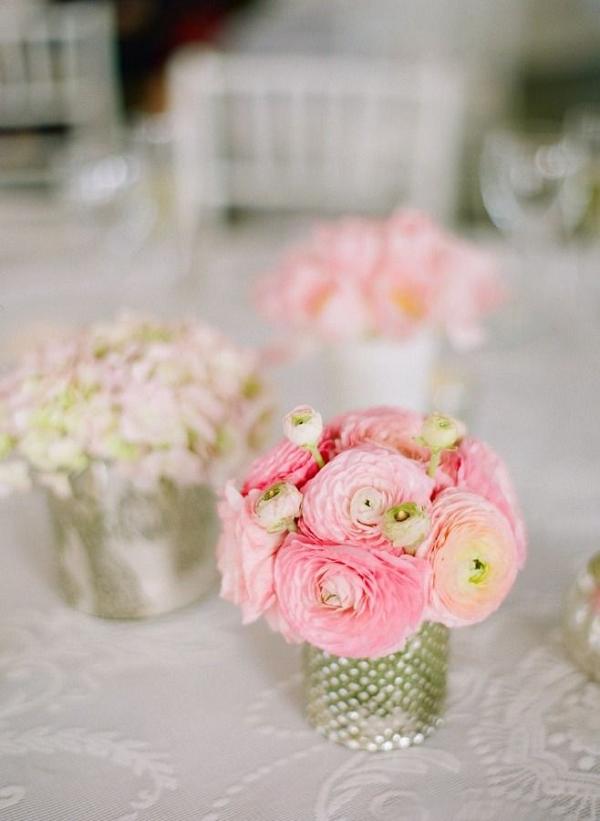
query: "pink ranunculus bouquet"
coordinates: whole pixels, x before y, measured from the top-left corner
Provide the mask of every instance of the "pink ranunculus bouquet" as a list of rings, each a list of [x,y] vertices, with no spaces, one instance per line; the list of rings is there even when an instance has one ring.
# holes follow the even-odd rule
[[[319,413],[304,405],[287,414],[284,425],[286,438],[252,465],[240,492],[230,483],[219,505],[223,528],[218,548],[218,562],[222,577],[222,596],[240,606],[245,623],[263,616],[290,641],[305,642],[332,654],[353,658],[377,658],[399,651],[425,621],[455,627],[479,623],[497,609],[509,592],[526,556],[525,530],[505,463],[485,444],[468,435],[460,422],[439,414],[425,416],[398,408],[378,408],[342,415],[324,427]]]
[[[456,346],[465,347],[477,344],[483,336],[482,319],[502,301],[504,294],[492,259],[473,245],[449,233],[424,213],[407,209],[398,211],[386,220],[347,218],[318,227],[306,243],[289,250],[276,270],[261,279],[256,295],[257,309],[267,320],[301,335],[321,338],[328,343],[378,337],[403,340],[425,329],[442,329]]]

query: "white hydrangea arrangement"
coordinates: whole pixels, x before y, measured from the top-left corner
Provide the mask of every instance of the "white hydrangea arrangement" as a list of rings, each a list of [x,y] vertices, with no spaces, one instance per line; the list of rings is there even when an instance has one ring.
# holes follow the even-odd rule
[[[261,445],[271,409],[269,394],[264,383],[256,354],[239,348],[212,328],[193,321],[166,322],[124,314],[111,324],[95,324],[48,341],[24,357],[20,363],[0,380],[0,493],[29,487],[34,480],[63,495],[69,493],[69,479],[95,463],[110,464],[142,488],[153,489],[163,478],[181,485],[221,482]]]

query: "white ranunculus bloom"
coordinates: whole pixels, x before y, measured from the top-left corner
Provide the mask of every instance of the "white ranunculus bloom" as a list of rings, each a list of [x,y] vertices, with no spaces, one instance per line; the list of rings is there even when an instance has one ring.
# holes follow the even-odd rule
[[[261,495],[257,501],[255,509],[256,516],[261,526],[270,533],[276,533],[295,528],[295,520],[300,514],[302,495],[294,485],[285,482],[281,482],[270,487]]]

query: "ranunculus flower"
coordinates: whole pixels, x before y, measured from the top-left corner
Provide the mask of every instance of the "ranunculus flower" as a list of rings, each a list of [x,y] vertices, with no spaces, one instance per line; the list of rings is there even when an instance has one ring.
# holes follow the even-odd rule
[[[426,600],[426,587],[430,570],[427,563],[411,557],[397,556],[385,551],[366,551],[359,546],[335,543],[315,544],[300,534],[289,534],[275,558],[275,589],[282,615],[293,631],[306,641],[324,650],[341,656],[377,658],[401,649],[407,639],[420,625]]]
[[[461,488],[471,490],[494,504],[508,520],[513,531],[518,551],[519,567],[523,566],[526,556],[526,531],[518,500],[507,467],[499,455],[485,443],[469,436],[460,445],[456,454],[456,485]]]
[[[337,417],[326,427],[324,436],[333,439],[338,450],[344,450],[361,444],[368,443],[389,447],[410,458],[426,462],[429,456],[429,450],[417,441],[423,424],[423,415],[407,409],[382,406],[360,411],[350,412]]]
[[[418,556],[428,560],[432,566],[430,599],[427,617],[451,627],[463,626],[480,622],[497,609],[510,591],[518,570],[518,555],[517,546],[509,523],[496,506],[474,493],[464,490],[451,488],[444,491],[436,498],[431,510],[431,528],[429,536],[416,552]]]
[[[421,431],[421,438],[425,446],[432,451],[449,449],[455,447],[459,441],[465,434],[465,429],[464,425],[451,417],[438,413],[431,413],[425,419]]]
[[[317,473],[319,467],[310,451],[305,448],[295,445],[287,439],[283,439],[264,454],[253,461],[249,468],[241,493],[246,494],[252,488],[263,490],[279,482],[285,481],[301,489],[306,482]],[[333,445],[330,439],[323,437],[317,448],[326,461],[333,451]]]
[[[407,502],[413,502],[421,506],[428,506],[434,484],[418,464],[391,450],[373,445],[367,444],[344,451],[334,458],[304,487],[303,514],[300,527],[319,541],[361,543],[370,547],[391,547],[390,541],[382,531],[382,519],[386,511],[395,506]]]
[[[403,546],[406,552],[414,553],[417,547],[425,538],[429,530],[430,524],[428,515],[424,507],[418,505],[413,502],[407,502],[393,507],[385,512],[382,522],[382,531],[395,547]]]
[[[283,426],[284,434],[293,444],[303,447],[311,447],[316,446],[323,432],[323,424],[321,415],[311,407],[307,405],[303,405],[295,408],[284,417]]]
[[[302,500],[302,495],[294,485],[282,481],[272,486],[262,493],[258,499],[255,506],[256,517],[260,524],[270,533],[279,533],[295,527],[295,520],[299,516]]]
[[[259,312],[274,323],[288,327],[291,323],[297,332],[318,333],[322,338],[334,340],[363,335],[369,331],[370,320],[369,309],[365,296],[366,288],[382,249],[382,232],[380,224],[363,220],[345,220],[332,226],[325,225],[317,229],[306,245],[293,249],[287,254],[276,272],[263,278],[256,291],[256,302]]]
[[[401,339],[426,328],[444,329],[454,344],[465,346],[477,343],[482,337],[481,319],[503,298],[492,259],[477,248],[452,235],[421,211],[403,209],[382,220],[344,219],[324,224],[304,243],[287,253],[276,270],[261,280],[256,291],[256,304],[260,313],[272,322],[298,335],[316,337],[329,342],[364,338],[371,335]]]
[[[442,327],[456,347],[468,348],[480,343],[483,336],[480,319],[495,308],[504,298],[504,293],[498,282],[494,261],[490,256],[446,231],[425,214],[409,209],[396,212],[386,223],[387,246],[377,276],[373,277],[372,296],[376,325],[380,335],[405,336],[425,325]]]
[[[244,624],[251,622],[267,611],[273,612],[276,603],[273,585],[273,567],[274,555],[284,539],[284,533],[269,533],[259,522],[256,515],[256,504],[261,495],[259,490],[251,490],[244,499],[231,482],[226,487],[218,509],[222,524],[222,531],[217,547],[218,566],[222,575],[221,596],[239,606],[242,611]]]

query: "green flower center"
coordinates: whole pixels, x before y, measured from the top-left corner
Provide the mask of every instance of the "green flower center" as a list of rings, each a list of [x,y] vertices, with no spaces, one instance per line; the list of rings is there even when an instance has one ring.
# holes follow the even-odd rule
[[[261,501],[267,502],[271,500],[279,495],[281,491],[281,485],[276,484],[264,492],[261,497]]]
[[[488,574],[489,567],[487,563],[478,558],[474,558],[471,563],[471,574],[468,579],[471,584],[479,584],[484,581]]]

